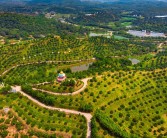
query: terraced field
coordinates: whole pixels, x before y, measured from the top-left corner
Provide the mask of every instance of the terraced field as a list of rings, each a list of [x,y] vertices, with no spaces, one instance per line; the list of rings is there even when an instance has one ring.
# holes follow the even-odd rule
[[[0,98],[1,102],[0,106],[2,120],[0,124],[3,129],[0,133],[1,135],[20,135],[43,137],[87,137],[91,131],[92,138],[98,138],[121,137],[125,138],[134,137],[167,137],[167,80],[166,57],[165,52],[160,52],[155,56],[148,59],[136,65],[132,65],[126,56],[130,54],[139,56],[146,53],[147,54],[155,50],[156,48],[154,43],[140,42],[134,41],[130,43],[126,40],[118,41],[114,39],[96,38],[84,38],[88,41],[78,39],[54,37],[49,37],[38,40],[34,40],[30,43],[21,43],[12,46],[8,45],[0,47],[1,51],[0,64],[0,83],[4,82],[6,87],[17,85],[22,86],[22,95],[8,93],[7,89],[1,89]],[[64,71],[69,79],[79,80],[84,77],[88,80],[88,84],[84,85],[84,89],[77,88],[82,90],[74,95],[55,95],[44,91],[32,89],[36,84],[43,83],[52,83],[37,88],[48,90],[54,93],[60,93],[65,89],[72,93],[75,89],[71,90],[67,86],[59,91],[61,85],[57,84],[58,87],[52,85],[56,79],[57,74],[60,70]],[[75,63],[79,64],[84,61],[92,60],[93,56],[97,58],[87,71],[73,73],[69,68]],[[9,106],[10,112],[4,115],[2,109]],[[11,133],[8,128],[12,126],[17,132]],[[4,124],[9,117],[9,124]],[[93,115],[91,125],[90,120]],[[40,107],[41,105],[48,108]],[[15,123],[11,123],[13,119]],[[24,97],[25,95],[28,99]]]
[[[22,96],[18,94],[12,95],[14,94],[8,95],[8,97],[0,97],[3,102],[3,104],[1,104],[1,119],[3,124],[0,124],[1,127],[5,126],[3,131],[2,132],[8,131],[9,134],[9,127],[16,127],[17,131],[18,132],[12,135],[21,135],[26,134],[24,135],[31,136],[36,135],[39,137],[49,136],[56,137],[54,136],[67,137],[72,137],[70,136],[77,137],[85,137],[86,135],[86,130],[87,126],[86,125],[86,121],[84,117],[80,115],[66,114],[63,112],[48,110],[40,107],[30,101]],[[3,105],[10,107],[10,110],[8,114],[5,114],[2,110]],[[20,130],[23,130],[26,129],[25,133]],[[8,120],[8,124],[7,122],[6,120]],[[5,116],[7,117],[2,117]]]
[[[58,70],[55,69],[59,67],[58,66],[57,64],[49,64],[43,63],[45,64],[39,64],[23,66],[15,68],[11,70],[6,74],[4,75],[4,79],[6,83],[11,84],[26,84],[24,83],[36,84],[44,82],[51,82],[55,80],[57,76],[56,75],[58,74],[56,74]]]
[[[167,75],[166,69],[162,70],[148,71],[134,71],[126,72],[122,71],[114,73],[105,73],[101,76],[97,76],[97,77],[90,80],[89,85],[85,91],[80,93],[80,94],[72,97],[64,96],[54,96],[53,104],[57,107],[87,111],[91,112],[96,115],[96,110],[100,110],[100,114],[105,117],[110,119],[112,124],[114,123],[117,127],[129,134],[136,134],[141,137],[146,136],[145,135],[149,136],[166,135],[166,123],[164,116],[166,116],[166,108],[167,103],[166,99],[167,93],[166,89]],[[30,91],[32,92],[28,94],[35,93],[35,98],[40,99],[37,94],[41,92],[34,91]],[[43,93],[44,96],[49,94]],[[97,121],[99,118],[97,114],[97,116]],[[104,123],[99,121],[102,125]],[[108,131],[113,131],[112,129]]]
[[[95,57],[100,57],[125,56],[129,54],[133,54],[131,55],[137,54],[141,55],[141,54],[149,52],[154,51],[156,48],[154,43],[146,42],[139,42],[133,41],[130,43],[126,40],[119,41],[114,39],[100,38],[86,38],[82,40],[73,38],[74,37],[61,38],[58,36],[52,36],[44,38],[32,40],[30,41],[24,41],[17,44],[11,45],[2,45],[0,48],[0,73],[1,73],[13,66],[20,64],[39,62],[54,61],[65,61],[63,62],[72,61],[89,60]]]
[[[148,58],[148,59],[143,61],[136,66],[140,69],[144,69],[142,68],[149,70],[153,70],[157,68],[162,68],[160,69],[165,68],[167,67],[167,51],[166,50],[161,52],[160,52],[156,55],[153,57]]]

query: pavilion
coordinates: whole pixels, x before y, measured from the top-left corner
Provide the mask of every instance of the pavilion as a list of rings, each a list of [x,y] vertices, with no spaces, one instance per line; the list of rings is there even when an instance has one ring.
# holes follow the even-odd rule
[[[66,76],[64,72],[62,71],[58,74],[57,81],[60,82],[61,82],[65,80],[66,78]]]

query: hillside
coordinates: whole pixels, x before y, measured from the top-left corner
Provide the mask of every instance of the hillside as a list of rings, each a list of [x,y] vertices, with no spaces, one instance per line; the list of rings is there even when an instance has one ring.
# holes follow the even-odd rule
[[[0,35],[5,37],[12,38],[20,39],[21,38],[26,39],[31,36],[37,38],[51,34],[58,35],[63,35],[67,33],[72,34],[73,34],[76,32],[78,32],[80,34],[85,34],[83,33],[87,30],[78,27],[78,28],[71,25],[63,24],[53,19],[48,19],[43,16],[29,15],[18,14],[4,13],[0,13],[0,26],[1,30],[0,31]]]
[[[128,0],[81,0],[28,0],[24,1],[18,0],[0,1],[0,138],[167,138],[167,132],[167,38],[167,3],[162,1]]]

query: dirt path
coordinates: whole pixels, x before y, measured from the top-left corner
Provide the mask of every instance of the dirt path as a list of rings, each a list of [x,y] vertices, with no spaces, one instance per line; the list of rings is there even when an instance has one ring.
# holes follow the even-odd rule
[[[156,47],[159,49],[161,49],[163,44],[165,43],[161,43]]]
[[[22,91],[21,90],[21,86],[12,86],[13,90],[14,89],[30,100],[42,107],[50,110],[56,110],[62,112],[64,112],[68,114],[73,114],[82,115],[86,118],[87,122],[87,132],[86,137],[89,138],[91,137],[91,121],[92,115],[90,113],[86,113],[73,110],[66,109],[62,108],[58,108],[50,106],[48,106],[40,102],[29,95]],[[0,76],[4,75],[10,71],[11,70],[18,67],[22,66],[35,64],[50,63],[54,63],[67,62],[65,63],[73,62],[84,61],[86,60],[74,60],[70,61],[53,61],[37,62],[29,63],[16,65],[6,70],[1,74],[0,75]],[[86,79],[82,79],[82,80],[84,84],[82,88],[72,93],[64,93],[66,94],[55,93],[47,91],[41,90],[41,91],[56,95],[74,95],[78,94],[84,90],[87,86],[88,79],[89,80],[92,78],[84,78]],[[96,60],[94,59],[88,59],[87,61],[92,60]],[[45,82],[48,83],[50,82]]]
[[[70,113],[71,114],[82,115],[86,118],[87,122],[87,135],[86,133],[87,138],[90,138],[91,136],[91,121],[92,115],[90,113],[86,113],[73,110],[66,109],[62,108],[58,108],[50,106],[48,106],[40,102],[29,95],[22,91],[21,92],[21,87],[19,86],[13,86],[11,87],[17,90],[15,91],[17,91],[22,94],[22,95],[26,97],[30,100],[42,107],[50,110],[56,110],[62,112],[64,112],[68,114]]]
[[[164,42],[160,43],[159,43],[157,47],[157,55],[160,51],[161,53],[163,49],[163,46],[166,42],[167,44],[167,41]]]
[[[88,80],[92,79],[91,78],[90,76],[90,78],[87,78],[80,80],[84,83],[83,87],[76,91],[71,93],[58,93],[54,92],[41,89],[33,88],[33,90],[36,90],[44,92],[49,94],[56,95],[67,95],[65,96],[72,95],[76,95],[83,91],[87,86],[88,82]],[[47,82],[46,82],[47,85],[49,83]],[[44,83],[44,84],[45,84],[45,83]]]

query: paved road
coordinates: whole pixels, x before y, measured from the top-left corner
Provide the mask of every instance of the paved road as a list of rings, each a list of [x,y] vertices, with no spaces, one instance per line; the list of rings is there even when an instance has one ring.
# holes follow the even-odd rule
[[[49,94],[56,95],[74,95],[78,94],[84,90],[87,86],[88,80],[92,79],[91,78],[90,76],[90,78],[86,78],[81,80],[84,84],[82,88],[74,92],[70,93],[58,93],[54,92],[41,89],[33,88],[33,90],[36,90],[44,92]],[[46,82],[47,85],[49,82]]]
[[[71,114],[82,115],[86,118],[87,122],[87,138],[90,138],[91,136],[91,121],[92,115],[90,113],[86,113],[73,110],[66,109],[62,108],[58,108],[50,106],[48,106],[40,102],[29,95],[22,91],[21,90],[21,86],[12,86],[12,88],[13,88],[24,96],[28,98],[30,100],[42,107],[50,110],[56,110],[62,112],[64,112],[68,114],[70,113]]]

